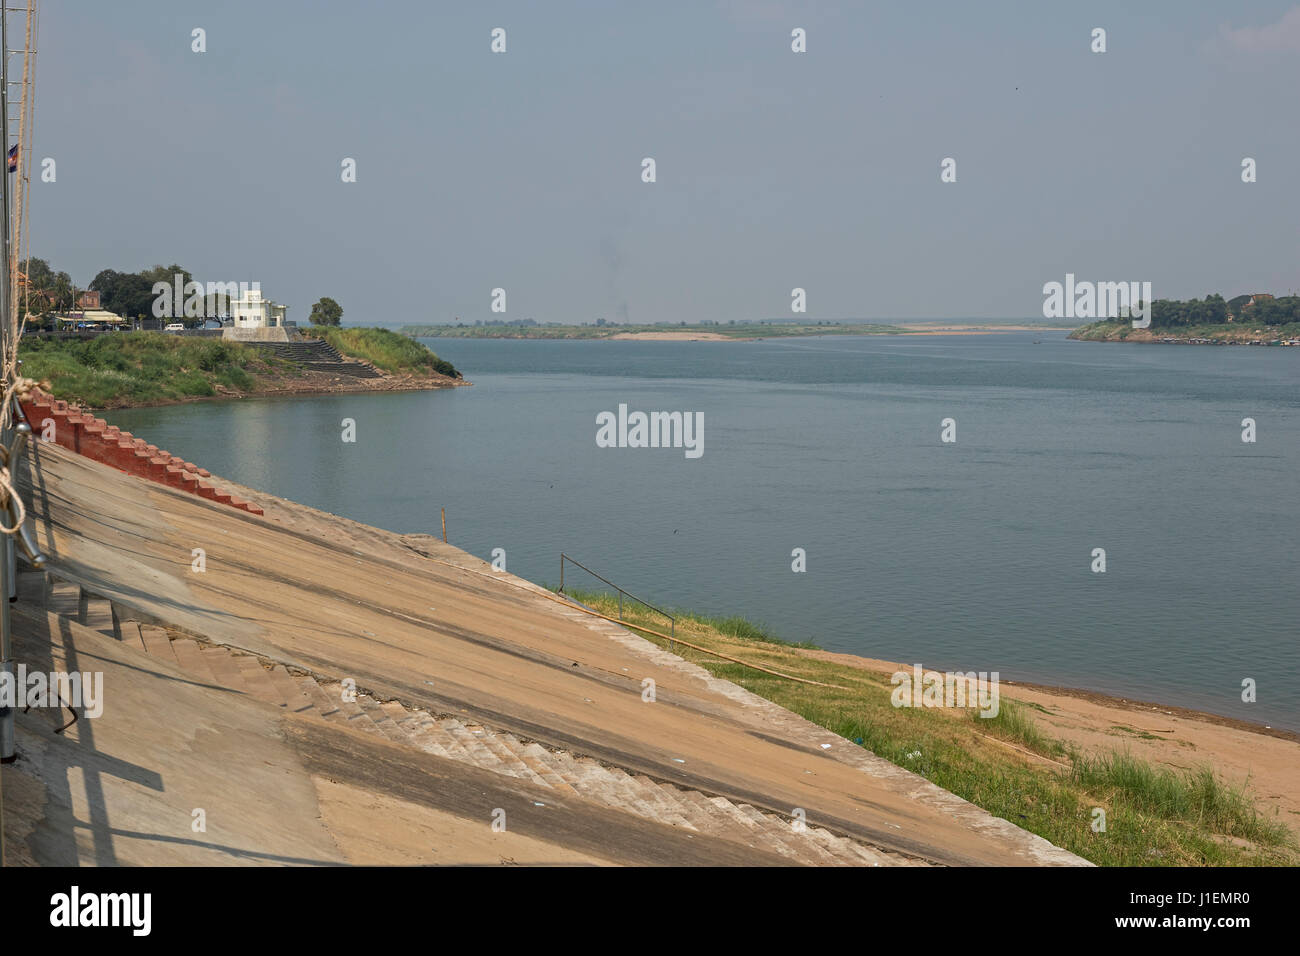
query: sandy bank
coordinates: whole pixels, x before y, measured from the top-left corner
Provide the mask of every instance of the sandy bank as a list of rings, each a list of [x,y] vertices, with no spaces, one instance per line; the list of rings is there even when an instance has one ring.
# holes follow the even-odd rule
[[[1032,716],[1045,732],[1095,754],[1127,749],[1136,756],[1179,771],[1208,764],[1236,786],[1248,781],[1265,807],[1276,807],[1293,827],[1300,818],[1300,734],[1188,709],[1123,699],[1084,690],[1044,686],[1003,680],[999,683],[1001,696],[1035,706]],[[910,669],[910,665],[827,651],[807,649],[800,654],[886,674]]]
[[[1001,325],[995,326],[973,325],[953,325],[937,326],[908,324],[904,323],[899,326],[909,335],[982,335],[1013,332],[1031,331],[1038,332],[1071,331],[1071,327],[1049,327],[1034,325]]]
[[[663,332],[628,332],[618,333],[608,337],[612,340],[674,341],[721,341],[738,340],[734,337],[716,333],[681,331],[665,331]]]

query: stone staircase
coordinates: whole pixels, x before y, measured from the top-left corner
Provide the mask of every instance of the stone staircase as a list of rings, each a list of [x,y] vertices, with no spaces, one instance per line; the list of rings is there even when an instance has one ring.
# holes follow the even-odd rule
[[[683,788],[492,729],[451,714],[435,714],[358,693],[345,693],[341,680],[325,675],[288,670],[283,664],[178,634],[158,625],[132,620],[126,609],[47,572],[25,571],[19,575],[19,600],[77,621],[145,654],[168,659],[198,680],[242,693],[291,712],[312,715],[442,757],[526,781],[565,796],[576,797],[654,821],[779,854],[791,865],[924,865],[918,860],[858,843],[807,823],[798,828],[793,820],[718,796]]]
[[[382,377],[382,373],[367,363],[358,360],[348,359],[323,340],[305,339],[284,343],[251,341],[246,344],[270,353],[279,358],[299,363],[308,370],[343,377],[369,379]]]

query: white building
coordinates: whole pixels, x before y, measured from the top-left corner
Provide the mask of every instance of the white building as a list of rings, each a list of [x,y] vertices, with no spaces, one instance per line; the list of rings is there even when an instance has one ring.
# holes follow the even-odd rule
[[[287,306],[278,304],[268,299],[264,299],[259,288],[249,288],[241,291],[240,297],[229,302],[235,329],[250,329],[283,327]]]

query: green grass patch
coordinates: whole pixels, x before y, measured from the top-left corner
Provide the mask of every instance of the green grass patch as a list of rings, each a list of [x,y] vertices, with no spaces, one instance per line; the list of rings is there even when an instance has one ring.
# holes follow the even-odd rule
[[[454,378],[462,378],[461,373],[450,363],[442,359],[424,345],[407,336],[381,328],[312,326],[301,329],[305,334],[321,338],[344,355],[361,359],[391,374],[428,374],[432,372]]]
[[[677,617],[677,638],[780,672],[845,688],[814,686],[791,681],[675,644],[673,652],[790,710],[893,763],[918,774],[965,799],[1099,865],[1135,866],[1248,865],[1295,865],[1300,859],[1293,831],[1275,817],[1259,812],[1249,789],[1229,787],[1207,766],[1182,775],[1126,754],[1084,754],[1051,735],[1035,718],[1043,709],[1002,696],[997,717],[981,718],[972,711],[892,707],[889,674],[841,662],[819,659],[809,647],[778,642],[762,627],[739,618],[680,613]],[[618,615],[617,598],[602,592],[565,590],[579,601],[608,616]],[[667,632],[665,619],[625,599],[624,620]],[[1106,830],[1093,831],[1094,809],[1105,810]],[[655,644],[667,648],[667,640],[647,636]]]
[[[709,616],[677,608],[666,609],[676,620],[678,625],[712,630],[727,637],[740,641],[765,643],[782,646],[815,649],[817,645],[806,642],[788,642],[772,634],[762,625],[740,616]],[[617,596],[610,592],[567,587],[564,593],[575,600],[593,607],[599,603],[606,609],[601,611],[605,614],[610,607],[614,610],[612,616],[617,616],[618,608]],[[669,631],[667,618],[648,611],[628,598],[624,598],[624,610],[635,614],[634,620],[647,626],[654,626],[651,622],[657,619],[660,623],[658,630]]]
[[[198,338],[151,332],[107,333],[90,339],[48,339],[24,338],[19,349],[26,377],[49,382],[55,397],[95,408],[213,396],[223,389],[248,390],[255,384],[254,371],[275,369],[280,364],[243,345],[210,338]]]

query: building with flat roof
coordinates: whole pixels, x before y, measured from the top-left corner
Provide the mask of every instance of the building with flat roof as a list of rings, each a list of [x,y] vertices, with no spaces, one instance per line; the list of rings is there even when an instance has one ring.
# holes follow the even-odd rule
[[[242,290],[240,298],[230,300],[230,311],[235,329],[250,329],[283,327],[286,313],[288,307],[263,298],[260,288],[255,287]]]

